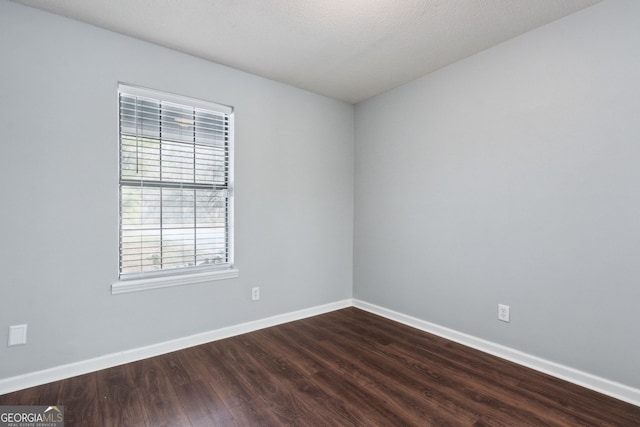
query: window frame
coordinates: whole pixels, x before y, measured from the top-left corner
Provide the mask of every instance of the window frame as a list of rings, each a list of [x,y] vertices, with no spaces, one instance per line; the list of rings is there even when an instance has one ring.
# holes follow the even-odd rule
[[[146,88],[119,82],[117,90],[117,107],[118,191],[118,279],[111,287],[112,294],[140,291],[151,289],[185,285],[238,277],[239,272],[234,266],[234,112],[233,107],[204,100]],[[121,269],[122,219],[122,165],[121,152],[122,148],[121,105],[120,100],[123,93],[127,95],[144,97],[155,100],[223,114],[227,116],[228,124],[227,148],[228,164],[226,168],[227,178],[226,238],[225,245],[227,249],[225,255],[228,262],[217,264],[211,264],[204,266],[178,267],[161,270],[127,273],[122,273]]]

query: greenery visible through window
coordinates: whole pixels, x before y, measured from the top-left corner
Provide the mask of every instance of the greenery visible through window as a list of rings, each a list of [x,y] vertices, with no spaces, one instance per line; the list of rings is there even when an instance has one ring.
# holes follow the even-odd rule
[[[228,266],[232,264],[231,241],[231,189],[232,113],[227,107],[127,86],[119,85],[120,137],[120,277],[146,275],[157,272]]]

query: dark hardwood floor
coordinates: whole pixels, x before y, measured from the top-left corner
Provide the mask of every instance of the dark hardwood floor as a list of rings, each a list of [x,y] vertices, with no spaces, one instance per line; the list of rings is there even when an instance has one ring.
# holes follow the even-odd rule
[[[640,426],[640,408],[354,308],[349,308],[117,367],[0,396],[0,405],[64,405],[66,426],[278,426],[282,425],[329,426]]]

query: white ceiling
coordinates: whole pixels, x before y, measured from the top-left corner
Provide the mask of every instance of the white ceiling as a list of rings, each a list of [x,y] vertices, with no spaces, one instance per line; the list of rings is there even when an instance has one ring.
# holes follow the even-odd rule
[[[314,92],[355,103],[405,83],[456,61],[596,3],[602,0],[13,0],[20,3],[42,9],[174,49]]]

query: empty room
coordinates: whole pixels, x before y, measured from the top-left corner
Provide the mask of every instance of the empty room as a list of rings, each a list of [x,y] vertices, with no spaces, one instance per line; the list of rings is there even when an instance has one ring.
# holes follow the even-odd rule
[[[0,425],[79,426],[640,426],[640,0],[350,0],[317,2],[297,0],[0,0],[0,176],[2,180],[0,279]]]

